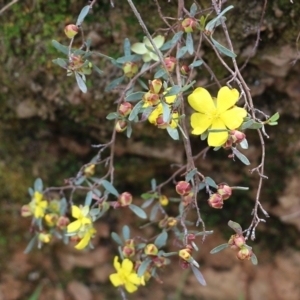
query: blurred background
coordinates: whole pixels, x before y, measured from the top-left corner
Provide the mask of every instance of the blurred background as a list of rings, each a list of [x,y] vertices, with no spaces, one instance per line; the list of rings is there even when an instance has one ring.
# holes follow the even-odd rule
[[[39,250],[35,249],[27,256],[23,252],[31,236],[29,232],[30,220],[20,216],[20,207],[30,201],[27,190],[39,176],[47,187],[64,185],[64,179],[74,176],[83,164],[89,162],[98,151],[90,146],[110,141],[112,121],[106,121],[106,115],[114,109],[114,101],[118,99],[120,89],[107,94],[103,91],[111,80],[123,74],[95,56],[93,61],[105,74],[101,76],[95,73],[87,77],[88,93],[82,95],[73,77],[66,77],[65,71],[51,62],[60,55],[50,42],[54,39],[66,45],[68,41],[63,32],[65,25],[74,23],[85,1],[65,0],[57,1],[21,0],[12,5],[0,15],[1,32],[0,37],[0,263],[0,300],[30,299],[87,300],[122,299],[107,278],[114,271],[112,263],[117,247],[109,236],[112,231],[119,232],[124,224],[129,224],[138,235],[138,226],[143,224],[130,213],[122,214],[114,210],[96,223],[97,235],[93,242],[95,250],[87,252],[78,252],[71,244],[67,246],[56,240]],[[258,174],[250,174],[249,170],[257,165],[261,156],[258,138],[254,131],[246,132],[250,148],[244,152],[251,162],[251,167],[227,159],[227,151],[209,151],[205,160],[198,159],[197,168],[218,182],[226,181],[232,185],[250,186],[250,192],[237,191],[222,211],[210,209],[204,202],[202,213],[207,229],[215,231],[203,244],[197,240],[200,250],[195,257],[207,282],[206,288],[199,285],[191,272],[182,270],[176,257],[161,275],[164,285],[153,280],[128,299],[215,300],[300,299],[300,254],[299,250],[300,210],[299,183],[300,131],[299,127],[300,105],[300,55],[298,49],[300,1],[274,0],[267,3],[258,49],[242,72],[254,99],[255,106],[269,115],[280,112],[279,126],[266,128],[270,138],[266,140],[266,175],[270,178],[264,181],[261,201],[271,217],[257,227],[256,240],[250,243],[258,258],[258,265],[254,266],[248,261],[238,262],[234,253],[228,249],[214,255],[209,254],[210,249],[227,242],[232,232],[226,224],[230,218],[245,227],[249,226],[258,180]],[[116,147],[115,186],[120,190],[132,191],[136,204],[141,203],[140,194],[150,189],[150,180],[155,177],[160,183],[173,173],[172,164],[185,162],[183,149],[168,138],[166,132],[157,130],[148,124],[136,124],[130,141],[122,134],[118,134]],[[132,43],[142,40],[143,34],[126,1],[115,1],[113,9],[108,0],[98,0],[83,26],[86,35],[92,39],[92,49],[113,57],[121,57],[124,38],[128,37]],[[256,42],[264,1],[226,1],[225,6],[234,5],[234,9],[227,13],[227,22],[240,67],[244,63]],[[158,15],[155,1],[135,0],[136,4],[150,31],[154,32],[164,26]],[[203,46],[203,56],[220,80],[229,75],[217,61],[214,52]],[[209,86],[212,93],[217,91],[204,68],[199,68],[195,74],[196,86]],[[160,1],[162,13],[171,17],[177,15],[177,1]],[[206,145],[196,137],[192,137],[193,150],[196,154]],[[197,1],[202,8],[210,7],[210,1]],[[172,184],[164,193],[174,197]],[[152,235],[155,228],[149,227],[144,234]],[[7,4],[12,1],[0,1],[0,10]],[[168,207],[169,212],[176,215],[176,208]],[[188,9],[193,1],[185,1],[185,5]],[[177,248],[170,242],[169,251]]]

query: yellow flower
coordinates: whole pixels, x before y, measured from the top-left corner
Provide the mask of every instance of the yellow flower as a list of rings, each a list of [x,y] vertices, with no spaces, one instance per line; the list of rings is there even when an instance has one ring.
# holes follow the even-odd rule
[[[208,129],[220,129],[225,131],[215,132],[209,132],[208,137],[208,145],[210,146],[217,147],[222,145],[228,140],[228,129],[231,130],[238,128],[242,123],[245,116],[246,117],[247,113],[245,109],[237,107],[235,105],[239,97],[239,92],[235,89],[230,90],[227,86],[220,88],[217,99],[213,99],[207,90],[201,87],[194,90],[191,95],[188,96],[188,102],[193,109],[198,112],[191,114],[191,125],[193,129],[192,134],[200,135]]]
[[[128,259],[127,258],[123,260],[122,265],[118,262],[118,258],[117,255],[114,259],[114,266],[117,272],[118,273],[111,274],[109,277],[112,284],[116,287],[123,285],[124,285],[127,292],[132,293],[136,291],[137,290],[137,286],[141,285],[145,285],[145,281],[143,275],[142,277],[138,277],[137,273],[133,270],[133,262]]]
[[[37,191],[35,191],[31,202],[29,204],[30,209],[33,213],[35,218],[41,218],[45,215],[45,211],[48,206],[48,202],[47,201],[43,199],[43,194]]]
[[[142,58],[144,62],[148,62],[152,60],[158,61],[159,59],[157,55],[153,52],[147,49],[153,49],[153,47],[148,38],[146,37],[144,37],[143,43],[136,43],[131,46],[131,50],[135,53],[142,55]],[[161,48],[164,43],[165,39],[162,35],[159,35],[152,39],[154,43],[158,49]]]
[[[87,224],[91,224],[92,222],[90,217],[88,217],[89,211],[89,206],[85,206],[80,208],[77,206],[73,205],[72,208],[72,216],[76,219],[78,220],[74,221],[67,226],[67,231],[68,233],[73,232],[75,232],[79,230]]]
[[[96,233],[96,230],[92,227],[89,226],[82,234],[80,231],[79,236],[82,235],[82,239],[80,241],[75,247],[76,249],[81,250],[85,248],[88,244],[93,235]]]

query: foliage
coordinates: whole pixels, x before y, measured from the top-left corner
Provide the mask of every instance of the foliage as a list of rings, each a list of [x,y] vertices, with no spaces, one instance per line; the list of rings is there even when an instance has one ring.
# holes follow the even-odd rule
[[[115,78],[106,87],[105,92],[119,90],[120,94],[116,104],[116,109],[107,115],[107,119],[114,127],[111,140],[104,144],[93,146],[99,149],[97,155],[80,169],[74,177],[66,179],[64,186],[44,188],[42,180],[38,178],[29,190],[31,201],[22,207],[22,217],[32,217],[31,231],[35,234],[24,252],[28,252],[37,244],[39,248],[56,237],[66,243],[75,242],[75,249],[93,248],[92,240],[96,232],[93,224],[110,210],[130,210],[141,219],[150,219],[141,227],[156,226],[161,232],[151,237],[132,236],[128,226],[123,227],[122,236],[115,232],[110,235],[118,245],[119,257],[114,258],[114,266],[117,272],[109,276],[113,285],[121,288],[121,295],[125,300],[124,287],[130,294],[153,278],[161,282],[160,272],[171,263],[169,257],[176,256],[182,269],[190,268],[201,285],[207,284],[193,255],[198,250],[196,239],[202,235],[202,242],[213,231],[208,231],[201,216],[202,190],[207,194],[208,205],[213,209],[223,209],[224,204],[236,189],[247,191],[248,187],[236,187],[224,182],[216,183],[211,174],[205,174],[195,166],[195,160],[206,153],[212,146],[214,151],[229,151],[228,159],[238,159],[240,164],[251,165],[245,153],[248,148],[245,130],[256,130],[261,143],[261,162],[250,171],[259,175],[252,222],[245,231],[237,222],[229,221],[228,225],[235,231],[227,243],[214,248],[210,253],[216,253],[228,247],[237,250],[237,258],[257,264],[257,259],[247,241],[255,239],[255,231],[260,222],[266,221],[259,216],[269,217],[260,201],[262,182],[266,177],[264,173],[266,127],[278,124],[279,114],[275,113],[270,117],[260,111],[263,118],[259,118],[247,85],[237,65],[236,56],[226,25],[226,18],[230,18],[232,5],[222,8],[213,1],[211,7],[201,8],[194,4],[189,8],[178,7],[178,14],[183,16],[181,21],[174,19],[171,25],[165,16],[160,15],[168,28],[168,35],[152,37],[132,1],[128,0],[129,5],[146,35],[142,42],[131,44],[129,37],[124,40],[122,57],[112,58],[108,54],[91,50],[92,40],[85,39],[83,23],[90,16],[95,0],[81,9],[75,23],[65,26],[65,35],[71,41],[66,45],[53,39],[52,45],[61,55],[52,61],[75,80],[83,94],[88,91],[87,78],[94,72],[102,75],[105,71],[100,70],[92,60],[97,57],[123,72],[122,76]],[[119,191],[115,184],[115,146],[117,135],[123,132],[130,138],[137,124],[149,121],[157,129],[165,130],[169,137],[185,146],[186,163],[178,168],[166,181],[158,183],[152,178],[150,190],[140,196],[145,200],[141,206],[135,204],[131,192]],[[203,68],[209,71],[219,92],[215,100],[204,87],[197,87],[194,78],[196,71]],[[200,51],[204,45],[217,57],[219,62],[230,74],[227,78],[218,78],[214,71],[217,66],[208,66],[205,55]],[[208,146],[194,156],[189,134],[199,135],[201,140],[207,140]],[[217,29],[225,34],[226,48],[212,37]],[[176,251],[167,252],[163,249],[169,240],[174,240],[177,247]],[[172,185],[178,196],[172,199],[162,191]],[[85,193],[85,199],[78,205],[74,205],[74,195]],[[172,205],[177,211],[177,215],[169,215],[167,207]],[[81,38],[81,47],[74,46],[74,41]],[[96,168],[100,164],[104,173],[97,174]],[[196,222],[192,222],[192,215],[198,216]],[[189,116],[190,106],[196,111]]]

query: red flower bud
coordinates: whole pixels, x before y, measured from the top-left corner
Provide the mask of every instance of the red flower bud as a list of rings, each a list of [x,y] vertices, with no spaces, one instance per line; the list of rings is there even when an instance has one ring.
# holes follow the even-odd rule
[[[70,24],[66,26],[65,27],[64,31],[67,37],[71,39],[72,38],[77,34],[79,30],[77,26],[73,24]]]
[[[188,269],[190,266],[190,264],[186,261],[182,259],[180,261],[180,265],[182,269]]]
[[[118,120],[115,126],[115,130],[118,132],[122,132],[126,130],[127,128],[127,122],[122,120]]]
[[[208,204],[212,207],[217,209],[221,209],[223,206],[223,200],[221,195],[217,193],[213,194],[212,194],[208,200]]]
[[[142,100],[150,106],[153,106],[158,104],[160,100],[160,98],[158,94],[150,93],[152,92],[148,92],[143,95],[143,99]]]
[[[176,61],[177,62],[175,57],[166,57],[164,60],[165,64],[167,68],[167,71],[171,73],[172,72],[174,71],[176,65]]]
[[[152,260],[154,263],[156,267],[160,268],[166,265],[167,263],[167,258],[161,256],[161,257],[156,256],[152,258]]]
[[[190,192],[192,187],[191,187],[190,183],[189,183],[185,181],[179,181],[176,186],[176,192],[180,195],[185,196],[189,195]]]
[[[182,65],[180,69],[180,73],[183,75],[188,75],[190,73],[191,69],[190,70],[189,66],[185,65]]]
[[[27,217],[32,216],[32,212],[30,206],[28,205],[23,205],[21,209],[21,216],[23,217]]]
[[[128,102],[124,102],[119,106],[118,113],[121,115],[125,117],[129,115],[132,110],[132,104]]]
[[[191,18],[187,18],[183,20],[181,24],[183,29],[186,33],[194,32],[194,31],[199,29],[199,23],[195,20],[197,19]]]
[[[63,230],[66,229],[67,226],[70,222],[69,218],[64,216],[60,216],[57,221],[56,225],[59,229]]]
[[[229,244],[231,249],[235,249],[235,250],[239,249],[245,245],[245,240],[244,236],[236,234],[234,235],[232,235],[229,240],[228,243]]]
[[[157,127],[161,129],[165,129],[169,126],[170,122],[165,122],[163,119],[163,115],[159,115],[157,119],[156,118],[156,123]]]
[[[120,203],[121,207],[125,207],[130,205],[132,202],[132,196],[131,194],[127,192],[123,192],[119,197],[118,199],[118,203]]]
[[[245,139],[246,135],[244,133],[237,130],[231,130],[230,133],[229,133],[233,143],[239,143],[243,141]]]
[[[219,184],[218,186],[217,193],[221,195],[223,200],[227,200],[232,194],[232,188],[225,184]]]
[[[131,78],[135,75],[137,74],[138,70],[138,65],[136,63],[132,62],[125,62],[123,65],[122,70],[123,68],[124,74],[126,77]]]

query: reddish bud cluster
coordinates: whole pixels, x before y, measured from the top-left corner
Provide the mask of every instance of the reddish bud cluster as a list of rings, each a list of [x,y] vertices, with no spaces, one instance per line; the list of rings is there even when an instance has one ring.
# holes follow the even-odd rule
[[[179,195],[184,196],[190,195],[189,194],[192,188],[189,182],[183,181],[179,181],[176,186],[176,191]]]
[[[228,185],[221,183],[223,184],[219,184],[218,187],[217,192],[211,195],[208,200],[208,204],[212,207],[218,209],[222,209],[223,205],[223,201],[229,199],[232,193],[232,189]]]
[[[170,73],[174,71],[177,61],[175,57],[166,57],[164,60],[168,73],[169,71]]]
[[[238,250],[237,255],[236,255],[239,260],[250,260],[250,259],[253,254],[253,252],[250,247],[246,245],[246,241],[243,235],[241,234],[236,234],[231,236],[228,242],[228,244],[232,250]]]
[[[231,130],[229,133],[228,139],[224,145],[222,146],[226,149],[227,149],[231,148],[233,144],[238,144],[242,142],[246,137],[246,136],[243,132],[236,130]]]

